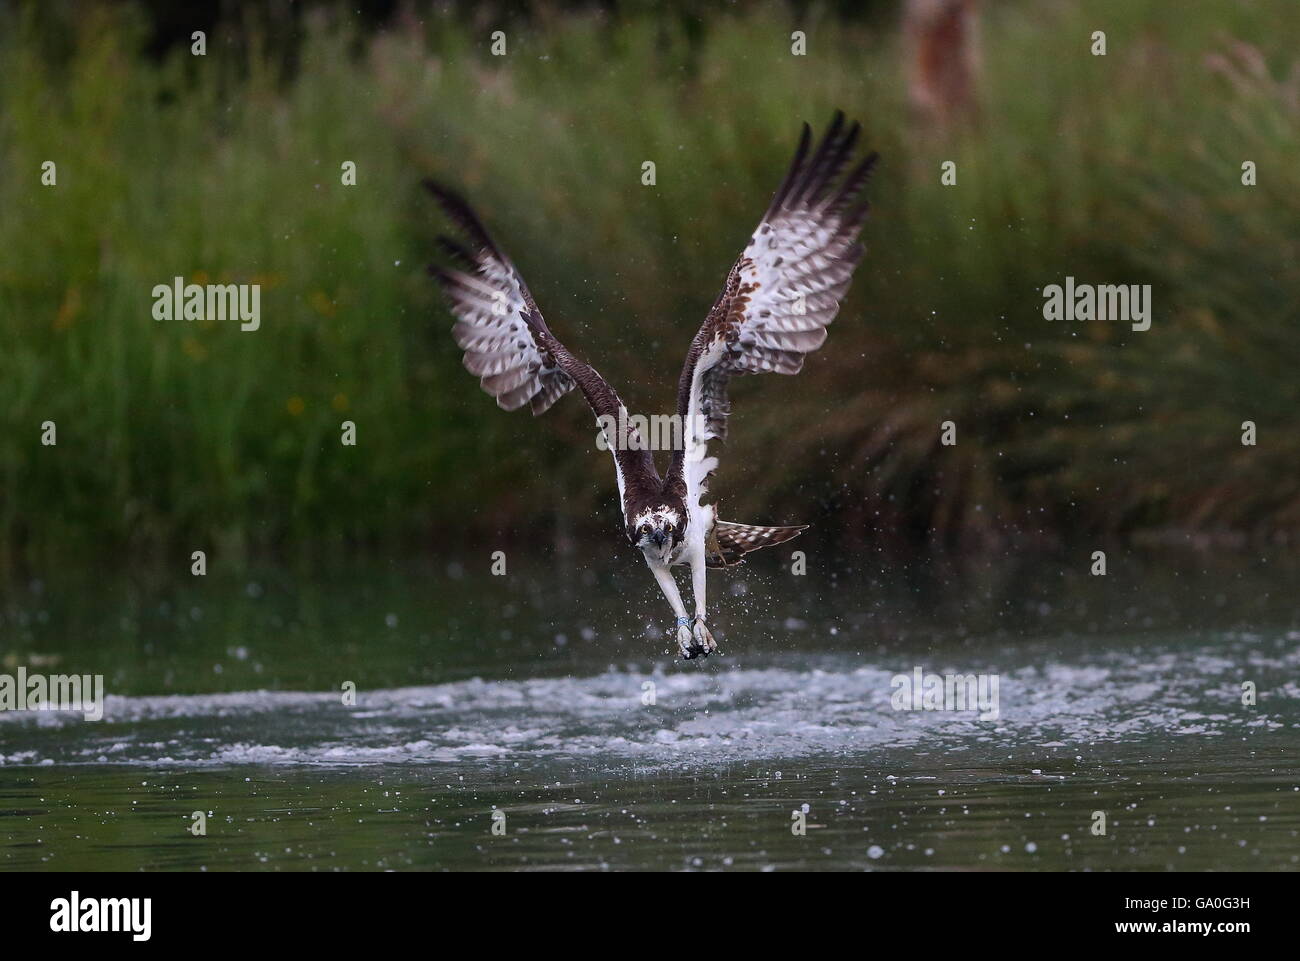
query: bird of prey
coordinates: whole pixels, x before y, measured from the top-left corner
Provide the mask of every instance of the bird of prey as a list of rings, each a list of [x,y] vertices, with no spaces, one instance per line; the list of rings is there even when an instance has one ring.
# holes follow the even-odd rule
[[[431,181],[424,181],[462,237],[438,237],[439,245],[457,267],[429,266],[450,302],[456,320],[452,334],[464,353],[463,364],[505,411],[528,405],[535,416],[542,413],[577,386],[596,416],[614,460],[626,537],[642,553],[676,617],[675,638],[685,660],[712,653],[717,647],[706,621],[705,570],[738,564],[746,553],[785,542],[807,528],[742,525],[718,519],[716,503],[703,503],[717,458],[709,455],[709,441],[725,438],[730,407],[727,390],[731,376],[767,372],[797,374],[807,354],[821,347],[865,248],[858,242],[869,205],[858,198],[876,159],[874,152],[852,166],[861,129],[838,112],[815,150],[806,122],[793,162],[759,225],[728,274],[724,287],[691,344],[678,382],[676,415],[682,442],[675,444],[666,476],[660,477],[653,457],[618,394],[594,368],[574,356],[549,328],[517,268],[490,236],[470,206],[452,190]],[[695,615],[689,617],[670,568],[684,563],[690,566]]]

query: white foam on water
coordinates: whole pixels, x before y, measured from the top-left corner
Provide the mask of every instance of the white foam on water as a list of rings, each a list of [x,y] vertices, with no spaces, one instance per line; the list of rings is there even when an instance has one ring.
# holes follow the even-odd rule
[[[429,764],[474,761],[497,764],[542,757],[588,758],[648,766],[832,754],[855,755],[912,747],[957,752],[1021,744],[1065,748],[1157,736],[1220,737],[1298,725],[1294,680],[1300,657],[1293,645],[1240,635],[1209,648],[1111,651],[1070,662],[1014,666],[920,663],[927,673],[999,673],[999,718],[979,721],[976,711],[895,711],[892,678],[912,672],[913,664],[863,666],[828,659],[819,666],[723,667],[678,666],[650,673],[611,671],[592,676],[499,680],[474,679],[438,685],[358,692],[356,707],[343,707],[339,693],[258,692],[106,698],[104,721],[92,724],[73,713],[0,714],[0,764],[303,765]],[[1258,707],[1241,706],[1241,684],[1248,679],[1258,685]],[[653,684],[654,704],[643,704],[647,681]]]

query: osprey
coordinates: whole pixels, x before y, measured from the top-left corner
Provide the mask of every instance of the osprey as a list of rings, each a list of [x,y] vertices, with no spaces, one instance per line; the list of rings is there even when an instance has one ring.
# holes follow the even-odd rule
[[[861,125],[846,127],[839,111],[818,146],[810,152],[812,131],[805,122],[794,159],[762,220],[729,273],[722,291],[691,343],[678,384],[676,417],[682,435],[663,478],[618,394],[593,367],[575,357],[551,332],[518,270],[492,239],[465,200],[447,188],[426,179],[425,185],[463,235],[461,241],[439,236],[440,247],[464,270],[430,265],[457,318],[452,334],[464,353],[463,364],[505,411],[527,406],[538,416],[576,385],[596,416],[614,460],[626,536],[641,552],[676,616],[676,639],[684,659],[710,654],[717,646],[706,623],[705,570],[738,564],[747,552],[786,542],[807,526],[753,526],[718,520],[716,504],[702,502],[718,458],[708,455],[708,441],[725,438],[730,406],[726,390],[731,376],[765,372],[797,374],[807,353],[820,348],[864,250],[858,240],[869,206],[857,198],[877,158],[873,152],[841,177],[855,154]],[[695,614],[688,616],[670,567],[690,565]]]

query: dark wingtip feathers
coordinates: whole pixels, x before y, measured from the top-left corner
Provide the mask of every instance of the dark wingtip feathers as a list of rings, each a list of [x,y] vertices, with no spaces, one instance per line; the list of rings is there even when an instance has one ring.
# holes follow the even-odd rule
[[[504,258],[475,212],[459,193],[431,178],[426,177],[421,180],[421,184],[435,199],[444,212],[463,232],[474,247],[486,250],[504,262]]]
[[[429,177],[421,179],[421,185],[441,203],[452,203],[464,205],[462,198],[452,189]]]
[[[855,122],[845,130],[845,113],[841,110],[836,110],[826,131],[810,156],[811,128],[807,122],[803,122],[799,146],[793,162],[768,211],[769,216],[778,209],[806,206],[812,207],[824,204],[835,210],[841,210],[861,188],[878,159],[874,151],[863,161],[856,165],[832,195],[835,182],[852,156],[862,133],[861,123]]]
[[[439,248],[460,266],[466,269],[476,269],[478,265],[473,254],[462,245],[453,239],[444,235],[439,235],[435,241]]]
[[[768,211],[768,215],[782,207],[787,201],[790,191],[799,175],[811,144],[812,138],[812,128],[805,120],[802,125],[800,138],[794,158],[774,196]]]

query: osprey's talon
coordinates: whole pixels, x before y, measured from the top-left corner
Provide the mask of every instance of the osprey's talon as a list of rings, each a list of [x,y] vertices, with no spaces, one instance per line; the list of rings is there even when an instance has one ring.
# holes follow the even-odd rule
[[[703,655],[707,656],[717,649],[717,645],[702,616],[698,616],[693,620],[692,631],[694,640]]]
[[[695,646],[691,628],[691,619],[687,617],[678,617],[676,623],[676,637],[683,659],[693,659],[699,652]]]

